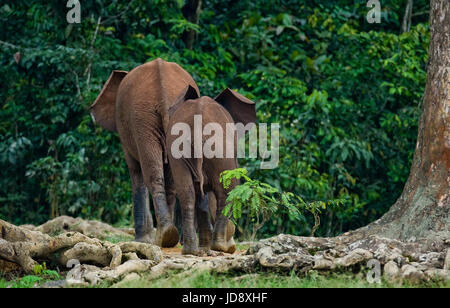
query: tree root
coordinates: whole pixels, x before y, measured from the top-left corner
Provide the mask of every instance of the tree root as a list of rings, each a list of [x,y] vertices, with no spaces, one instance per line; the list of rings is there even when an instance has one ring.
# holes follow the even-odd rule
[[[84,220],[80,218],[74,218],[67,216],[60,216],[37,227],[30,225],[24,225],[23,227],[33,231],[38,231],[42,233],[54,236],[68,231],[78,232],[87,236],[103,240],[114,237],[121,239],[133,239],[134,235],[134,229],[128,228],[115,228],[105,223],[91,220]]]
[[[378,264],[380,268],[379,274],[390,280],[395,279],[401,280],[405,279],[415,282],[434,280],[450,280],[450,273],[445,264],[450,261],[450,240],[420,240],[408,243],[372,235],[362,239],[346,235],[334,238],[309,238],[282,234],[275,237],[259,241],[249,249],[248,254],[254,254],[261,266],[268,269],[295,270],[302,272],[306,272],[310,270],[316,270],[320,272],[330,272],[336,270],[371,268],[367,266],[372,259],[374,264]]]
[[[124,278],[135,279],[140,277],[138,273],[145,273],[145,279],[156,279],[170,272],[177,271],[180,280],[196,273],[205,271],[218,273],[233,272],[243,274],[254,274],[263,271],[289,272],[296,271],[299,275],[313,271],[325,274],[335,271],[358,271],[366,269],[373,270],[376,276],[391,280],[408,280],[416,283],[432,280],[450,280],[450,239],[419,240],[404,242],[373,235],[362,236],[361,233],[349,233],[333,238],[324,238],[302,237],[283,234],[253,243],[245,254],[227,254],[213,257],[207,256],[201,257],[168,253],[163,255],[159,247],[148,244],[133,242],[124,242],[116,244],[98,240],[76,232],[68,232],[54,237],[38,232],[15,226],[0,220],[0,259],[18,264],[27,272],[31,272],[39,260],[54,260],[63,266],[75,265],[67,275],[66,284],[97,285],[103,281],[116,282]],[[79,263],[69,263],[77,259]]]
[[[146,259],[141,261],[147,261],[152,264],[157,263],[161,261],[162,255],[160,248],[156,246],[149,244],[131,242],[127,243],[114,244],[89,237],[77,232],[67,232],[54,237],[35,231],[15,226],[0,219],[0,258],[7,261],[18,264],[26,273],[32,273],[39,261],[46,260],[55,261],[64,268],[72,260],[77,260],[78,263],[86,263],[118,270],[122,264],[122,258],[124,253],[134,253],[136,257]]]
[[[372,235],[365,239],[361,239],[349,236],[344,236],[333,238],[323,238],[301,237],[281,234],[281,235],[253,243],[244,256],[238,254],[213,257],[200,257],[165,254],[162,262],[149,270],[145,278],[150,280],[159,278],[170,272],[177,271],[176,278],[180,280],[200,272],[213,272],[220,273],[231,272],[249,275],[267,271],[283,272],[287,273],[294,271],[300,275],[312,271],[327,274],[337,271],[349,271],[374,270],[374,275],[387,280],[400,282],[404,280],[417,283],[437,280],[441,281],[450,280],[450,273],[448,269],[450,260],[450,242],[420,241],[406,243]]]

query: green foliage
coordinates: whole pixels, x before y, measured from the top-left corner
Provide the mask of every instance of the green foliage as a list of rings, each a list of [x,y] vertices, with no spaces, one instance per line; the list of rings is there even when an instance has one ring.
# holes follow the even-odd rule
[[[8,285],[8,287],[13,288],[32,288],[36,286],[40,283],[42,282],[43,278],[38,276],[30,275],[28,275],[21,278],[21,279]]]
[[[112,69],[127,70],[158,57],[177,62],[193,75],[203,95],[214,96],[226,86],[235,89],[256,101],[259,122],[280,122],[280,164],[276,170],[259,170],[260,160],[241,160],[240,164],[248,170],[250,178],[267,184],[281,192],[292,193],[304,200],[344,200],[341,206],[297,220],[288,209],[276,210],[259,232],[262,237],[279,233],[310,234],[318,216],[321,223],[315,234],[329,236],[362,226],[381,216],[398,197],[407,178],[416,140],[419,109],[425,83],[429,32],[426,14],[414,15],[410,32],[400,33],[405,0],[382,1],[382,21],[379,25],[366,23],[367,1],[241,0],[226,6],[219,0],[204,1],[198,26],[189,22],[181,14],[182,1],[83,1],[81,24],[67,24],[66,19],[67,10],[64,1],[7,1],[0,3],[0,75],[2,79],[0,86],[0,217],[16,224],[31,223],[38,224],[55,215],[67,214],[119,224],[129,223],[132,209],[129,177],[117,135],[105,131],[90,120],[89,109]],[[185,30],[197,31],[193,50],[186,49],[180,37]],[[430,10],[428,0],[414,1],[413,13]],[[247,212],[243,210],[239,223],[245,228]],[[13,59],[20,52],[20,61]]]
[[[33,267],[33,271],[36,276],[42,274],[43,271],[46,270],[46,266],[45,261],[42,265],[38,264],[37,264]]]
[[[20,278],[11,279],[10,277],[8,280],[2,278],[2,274],[0,271],[0,288],[32,288],[37,286],[48,281],[57,280],[62,279],[60,275],[57,271],[47,269],[45,262],[41,264],[36,264],[33,269],[34,275],[26,275]]]
[[[269,220],[276,214],[281,211],[286,211],[288,216],[293,221],[300,222],[304,219],[303,213],[308,212],[312,214],[314,218],[314,226],[312,227],[311,236],[314,236],[315,230],[319,227],[320,223],[319,214],[329,206],[336,209],[342,202],[342,200],[336,200],[305,202],[301,197],[297,196],[290,192],[282,192],[270,185],[250,178],[245,168],[236,168],[238,169],[225,171],[220,176],[220,181],[223,185],[225,189],[230,190],[233,180],[244,180],[244,183],[236,186],[228,193],[227,204],[223,211],[224,215],[233,219],[244,239],[249,239],[254,240],[257,232]],[[241,228],[237,221],[242,218],[244,210],[247,223],[243,224],[248,228]],[[247,236],[249,229],[250,224],[252,228],[251,236]]]
[[[112,235],[107,237],[106,238],[105,240],[112,243],[116,243],[132,241],[134,237],[130,236]]]

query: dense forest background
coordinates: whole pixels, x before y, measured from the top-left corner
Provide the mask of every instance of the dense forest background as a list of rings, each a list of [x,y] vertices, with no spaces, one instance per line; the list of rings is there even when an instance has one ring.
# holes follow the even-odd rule
[[[113,69],[127,70],[158,57],[178,63],[193,75],[203,95],[214,96],[227,86],[236,89],[256,102],[259,122],[280,122],[280,164],[276,170],[260,170],[258,160],[242,160],[240,164],[249,170],[251,177],[271,184],[287,192],[293,192],[310,201],[337,199],[345,200],[341,207],[323,213],[317,235],[329,236],[362,226],[379,217],[396,201],[408,176],[416,139],[420,105],[425,83],[429,37],[428,18],[429,3],[424,0],[414,0],[409,30],[402,25],[408,0],[381,1],[381,23],[367,23],[366,16],[368,12],[367,1],[245,0],[235,1],[204,0],[198,24],[190,23],[183,15],[184,0],[81,1],[81,24],[68,24],[66,2],[59,0],[6,1],[0,3],[0,103],[0,218],[16,224],[44,222],[53,216],[65,214],[100,220],[118,225],[130,224],[132,212],[130,180],[118,138],[92,122],[88,109]],[[258,234],[266,236],[282,232],[302,235],[310,233],[313,218],[308,216],[300,223],[281,210]],[[182,38],[189,30],[196,33],[192,48],[187,48]]]

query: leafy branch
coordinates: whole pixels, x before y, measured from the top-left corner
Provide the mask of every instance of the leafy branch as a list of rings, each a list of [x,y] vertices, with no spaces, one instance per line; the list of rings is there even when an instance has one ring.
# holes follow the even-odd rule
[[[320,214],[330,206],[335,207],[342,204],[343,200],[338,199],[336,200],[305,202],[301,197],[290,192],[283,192],[268,184],[260,181],[251,179],[248,175],[248,171],[244,168],[239,168],[232,170],[228,170],[221,173],[220,180],[225,189],[230,189],[233,180],[244,180],[244,183],[236,186],[229,193],[227,199],[227,204],[222,213],[235,222],[240,232],[244,232],[236,222],[236,220],[242,217],[243,209],[248,209],[248,215],[252,221],[252,227],[251,240],[254,240],[258,231],[275,213],[281,209],[287,210],[289,217],[297,221],[302,221],[303,213],[307,212],[313,215],[314,219],[314,226],[312,227],[311,236],[313,236],[320,224]]]

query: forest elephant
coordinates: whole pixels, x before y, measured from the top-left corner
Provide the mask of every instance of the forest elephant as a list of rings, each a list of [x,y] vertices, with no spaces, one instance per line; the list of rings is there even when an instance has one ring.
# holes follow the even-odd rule
[[[189,85],[179,95],[176,102],[169,110],[169,125],[166,138],[170,165],[182,213],[183,254],[191,254],[198,255],[213,250],[233,253],[235,249],[235,244],[233,239],[234,227],[223,214],[228,192],[238,184],[235,180],[229,189],[225,190],[219,179],[223,171],[237,169],[237,134],[233,133],[231,137],[226,132],[228,127],[235,127],[235,123],[250,124],[256,122],[256,114],[254,102],[228,88],[213,99],[205,96],[200,97],[196,88]],[[206,146],[211,146],[217,153],[204,153],[200,149]],[[208,207],[208,199],[212,196],[217,200],[217,205],[212,207],[213,201]],[[216,207],[216,214],[210,216],[207,209]],[[199,237],[197,242],[195,223],[197,219]],[[209,136],[214,136],[214,145],[210,144]],[[212,228],[211,216],[216,218]],[[221,155],[216,151],[221,149]]]
[[[113,71],[91,108],[91,114],[95,122],[110,131],[118,133],[131,179],[135,222],[136,241],[152,243],[155,236],[155,243],[163,247],[173,247],[179,242],[179,235],[173,219],[176,196],[170,169],[167,163],[167,152],[165,148],[165,135],[169,120],[169,109],[183,89],[188,85],[198,93],[198,88],[191,75],[178,65],[159,58],[135,68],[129,72],[121,71]],[[153,199],[157,224],[156,237],[153,233],[153,221],[150,211],[148,191]]]

